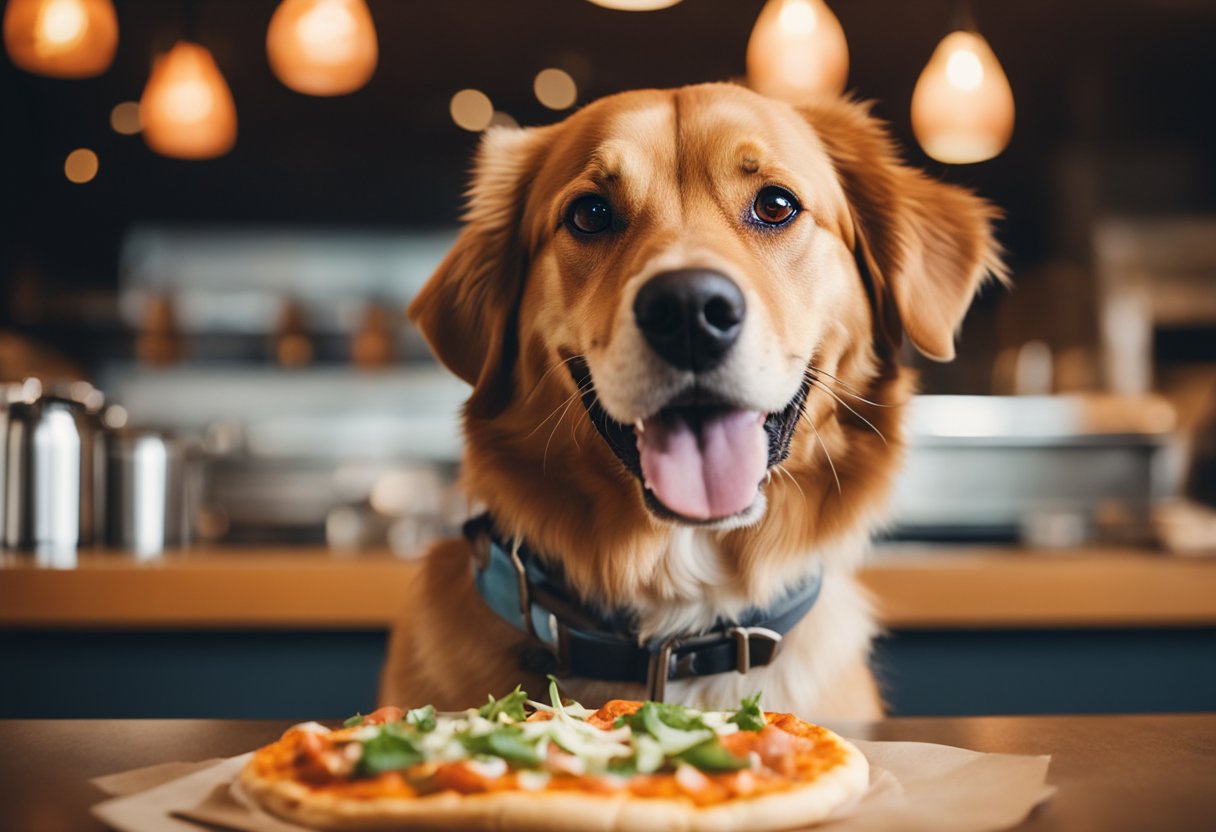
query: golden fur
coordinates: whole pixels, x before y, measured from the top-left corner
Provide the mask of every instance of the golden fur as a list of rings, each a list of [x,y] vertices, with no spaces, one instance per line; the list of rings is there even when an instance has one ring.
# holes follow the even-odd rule
[[[479,151],[464,232],[409,311],[440,360],[474,387],[465,412],[464,484],[471,498],[487,505],[504,533],[521,535],[536,551],[559,562],[570,584],[589,604],[634,609],[645,636],[687,632],[749,606],[769,604],[821,559],[827,572],[821,601],[787,638],[781,655],[766,669],[670,684],[668,697],[706,706],[730,707],[742,693],[763,687],[767,707],[811,717],[875,717],[882,707],[866,665],[874,624],[852,576],[902,458],[901,411],[915,380],[896,360],[902,334],[930,358],[952,359],[954,333],[982,279],[1002,272],[990,229],[996,210],[969,192],[931,179],[900,163],[886,130],[861,104],[835,99],[796,109],[732,85],[702,85],[671,91],[632,91],[595,102],[556,126],[488,132]],[[763,488],[763,514],[739,528],[697,529],[660,520],[645,507],[638,479],[626,471],[591,425],[564,362],[583,355],[593,371],[597,393],[614,419],[632,419],[628,389],[647,368],[647,358],[629,350],[632,294],[654,272],[687,266],[712,267],[730,274],[748,298],[747,350],[758,363],[738,373],[757,401],[788,401],[809,367],[815,378],[788,457]],[[521,683],[534,692],[544,683],[518,666],[523,638],[485,608],[473,589],[466,543],[443,541],[429,555],[392,637],[381,693],[384,703],[460,708]],[[629,222],[613,241],[588,245],[562,229],[565,205],[586,191],[604,194]],[[775,181],[798,193],[805,215],[779,233],[760,233],[739,219],[759,188]],[[592,705],[609,696],[641,698],[641,688],[563,679],[571,694]]]

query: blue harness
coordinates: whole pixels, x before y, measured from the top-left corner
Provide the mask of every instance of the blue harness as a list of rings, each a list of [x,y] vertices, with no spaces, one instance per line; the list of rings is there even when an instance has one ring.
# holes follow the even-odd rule
[[[531,638],[535,647],[524,655],[526,669],[598,680],[646,684],[650,699],[663,701],[667,681],[714,675],[732,671],[746,673],[753,667],[767,666],[774,659],[783,637],[806,615],[816,602],[822,586],[823,570],[821,562],[807,579],[768,609],[749,608],[733,621],[718,620],[712,628],[698,633],[641,643],[627,614],[604,615],[586,607],[572,594],[560,576],[551,575],[520,539],[508,543],[496,535],[491,517],[485,513],[465,523],[464,533],[474,550],[473,576],[482,599],[497,615]]]

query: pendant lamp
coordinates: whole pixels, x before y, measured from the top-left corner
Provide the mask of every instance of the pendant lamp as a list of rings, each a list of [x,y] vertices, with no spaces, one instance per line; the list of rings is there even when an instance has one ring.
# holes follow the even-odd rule
[[[181,39],[166,53],[155,60],[152,71],[139,103],[139,109],[143,135],[150,148],[161,155],[184,159],[206,159],[224,155],[234,147],[237,130],[237,117],[233,97],[210,51],[196,43]]]
[[[72,79],[96,76],[106,71],[112,63],[118,40],[118,24],[112,0],[9,0],[4,15],[4,43],[13,64],[29,72],[52,77]]]
[[[336,96],[353,92],[364,86],[374,74],[378,59],[377,35],[370,12],[364,0],[283,0],[273,14],[267,33],[267,56],[273,72],[284,85],[297,92],[317,96]]]
[[[844,90],[848,74],[848,47],[841,24],[823,0],[769,0],[758,17],[747,45],[747,69],[749,85],[760,93],[797,104],[821,94],[837,94]]]
[[[965,26],[949,33],[939,44],[917,80],[911,103],[911,123],[918,142],[929,156],[941,162],[958,164],[975,163],[993,158],[1004,150],[1011,138],[1014,122],[1014,101],[1012,91],[1001,65],[985,39],[976,31],[967,16]]]

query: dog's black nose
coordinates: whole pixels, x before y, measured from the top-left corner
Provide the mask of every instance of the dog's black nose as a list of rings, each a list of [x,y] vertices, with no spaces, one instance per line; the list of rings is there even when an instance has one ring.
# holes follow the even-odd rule
[[[665,361],[678,368],[700,372],[711,369],[721,363],[741,332],[746,310],[744,296],[735,282],[721,272],[705,269],[681,269],[661,273],[650,279],[638,292],[634,305],[635,321],[651,346]]]

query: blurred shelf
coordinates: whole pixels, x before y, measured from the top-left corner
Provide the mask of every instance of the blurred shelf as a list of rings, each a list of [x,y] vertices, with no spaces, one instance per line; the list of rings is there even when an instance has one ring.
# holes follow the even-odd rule
[[[345,555],[322,549],[224,548],[176,553],[144,563],[123,555],[99,553],[82,554],[75,570],[39,568],[29,556],[6,554],[0,561],[0,629],[384,629],[401,614],[404,591],[417,572],[417,565],[384,552]],[[1216,559],[1185,559],[1131,549],[1091,548],[1051,554],[1003,547],[936,547],[886,546],[879,549],[861,575],[885,626],[894,630],[1192,627],[1216,627]]]
[[[942,547],[893,545],[880,548],[862,573],[862,580],[874,598],[884,625],[893,629],[929,629],[1155,627],[1203,627],[1216,625],[1216,558],[1184,558],[1142,549],[1095,547],[1060,550],[1036,550],[1011,547]]]
[[[322,548],[218,548],[185,551],[142,562],[121,554],[82,554],[75,569],[39,568],[29,556],[6,554],[0,574],[0,627],[39,628],[154,629],[225,628],[284,629],[384,629],[399,615],[404,588],[417,572],[417,564],[382,553],[337,554]]]

